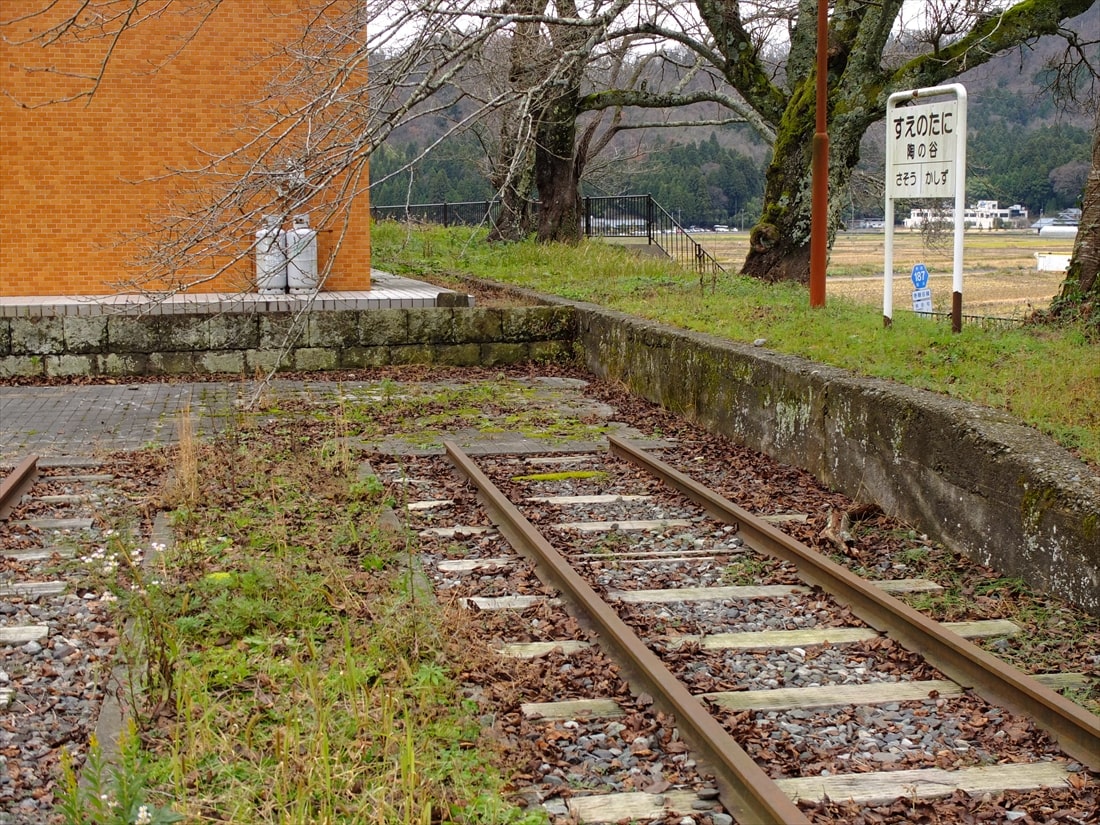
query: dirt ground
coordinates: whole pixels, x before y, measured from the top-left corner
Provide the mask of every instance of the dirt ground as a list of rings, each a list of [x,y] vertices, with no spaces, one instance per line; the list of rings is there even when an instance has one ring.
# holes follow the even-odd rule
[[[1047,308],[1052,298],[1058,293],[1062,280],[1062,272],[964,272],[962,290],[962,311],[964,315],[978,315],[998,318],[1017,319],[1026,317],[1033,311]],[[874,276],[829,276],[827,282],[826,295],[840,295],[882,306],[884,285],[882,275]],[[932,289],[933,309],[937,312],[950,312],[953,289],[953,279],[950,270],[943,273],[932,271],[928,286]],[[913,285],[908,274],[898,277],[895,271],[893,295],[893,309],[911,309]]]
[[[1040,238],[1035,232],[969,232],[965,237],[962,293],[964,314],[1008,318],[1023,318],[1034,310],[1046,308],[1059,290],[1063,279],[1063,272],[1038,271],[1036,253],[1069,254],[1072,250],[1072,239]],[[883,296],[884,246],[885,235],[881,232],[839,234],[830,256],[828,268],[827,295],[841,295],[882,306]],[[929,271],[934,310],[938,312],[950,312],[953,281],[951,240],[947,239],[946,248],[925,248],[919,233],[898,231],[894,240],[894,309],[910,308],[913,285],[909,276],[915,263],[924,263]],[[730,233],[704,233],[692,236],[730,271],[737,271],[747,250],[748,232]]]

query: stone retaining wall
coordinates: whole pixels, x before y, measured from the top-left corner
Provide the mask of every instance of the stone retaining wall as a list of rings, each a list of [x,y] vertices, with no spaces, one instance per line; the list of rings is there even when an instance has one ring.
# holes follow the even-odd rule
[[[575,311],[570,307],[541,306],[505,309],[483,308],[436,308],[317,311],[303,314],[285,313],[192,314],[149,316],[111,315],[22,318],[0,318],[0,377],[120,376],[146,374],[253,374],[257,371],[354,369],[390,365],[433,364],[456,366],[490,365],[573,358]]]
[[[778,460],[811,471],[820,481],[860,502],[872,502],[940,542],[1012,577],[1018,577],[1100,615],[1100,477],[1050,439],[1003,413],[931,393],[822,366],[803,359],[658,325],[589,305],[578,305],[578,337],[588,369],[603,378],[622,382],[635,393]]]
[[[588,369],[602,378],[620,382],[639,395],[707,428],[788,464],[808,470],[824,484],[860,502],[870,502],[958,552],[1100,615],[1100,476],[1047,437],[1002,412],[886,381],[856,376],[847,371],[707,335],[683,331],[591,305],[515,289],[514,294],[545,305],[573,307],[577,313],[577,342]]]

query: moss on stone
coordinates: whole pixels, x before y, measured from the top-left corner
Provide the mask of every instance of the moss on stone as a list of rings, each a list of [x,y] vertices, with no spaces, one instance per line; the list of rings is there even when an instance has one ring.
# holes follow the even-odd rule
[[[530,481],[551,481],[576,480],[606,478],[606,472],[600,471],[559,471],[561,472],[544,473],[516,476],[510,480],[517,482]]]

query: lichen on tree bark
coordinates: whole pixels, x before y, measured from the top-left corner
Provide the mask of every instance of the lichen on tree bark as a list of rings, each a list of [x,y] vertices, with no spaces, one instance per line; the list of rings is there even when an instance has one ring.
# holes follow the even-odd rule
[[[1082,203],[1082,212],[1070,265],[1059,294],[1052,303],[1051,312],[1055,317],[1080,319],[1094,339],[1100,342],[1100,113],[1097,113],[1094,130],[1091,166],[1085,188]]]

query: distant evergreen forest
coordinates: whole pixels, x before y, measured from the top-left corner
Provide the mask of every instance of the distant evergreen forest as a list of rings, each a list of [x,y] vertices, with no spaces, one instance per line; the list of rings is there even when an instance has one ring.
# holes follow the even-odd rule
[[[677,144],[658,136],[651,149],[636,157],[616,163],[611,176],[605,170],[598,184],[583,183],[581,194],[595,196],[630,194],[649,194],[685,226],[743,221],[758,214],[764,183],[764,166],[736,150],[719,145],[716,133],[706,141]],[[410,171],[400,172],[372,187],[372,203],[379,204],[458,202],[487,200],[494,196],[485,171],[487,164],[479,143],[470,136],[460,136],[445,142],[420,162]],[[416,141],[395,145],[391,140],[371,157],[372,180],[380,180],[407,164],[421,152]]]
[[[972,127],[968,145],[968,191],[971,200],[998,199],[1003,207],[1017,202],[1027,207],[1032,217],[1037,219],[1041,212],[1050,215],[1071,207],[1079,207],[1090,163],[1092,137],[1086,129],[1059,123],[1034,128],[1004,120],[995,120]]]
[[[969,86],[968,200],[995,199],[1005,206],[1018,203],[1027,207],[1033,220],[1078,205],[1089,168],[1092,136],[1088,130],[1061,115],[1049,95],[1037,93],[1037,77],[1022,90],[1020,70],[1010,66]],[[765,149],[745,127],[734,126],[723,129],[653,130],[635,137],[632,145],[619,144],[615,159],[600,159],[598,173],[581,183],[583,195],[650,194],[685,226],[723,224],[744,226],[758,218],[764,183]],[[470,132],[447,139],[410,170],[399,171],[443,133],[446,123],[437,118],[433,124],[392,136],[371,158],[372,202],[381,205],[489,200],[493,196],[484,145]],[[850,205],[843,210],[846,217],[881,217],[883,208],[880,185],[852,193]],[[881,134],[872,130],[864,140],[863,179],[882,178]],[[898,203],[897,215],[904,214],[909,204]]]

